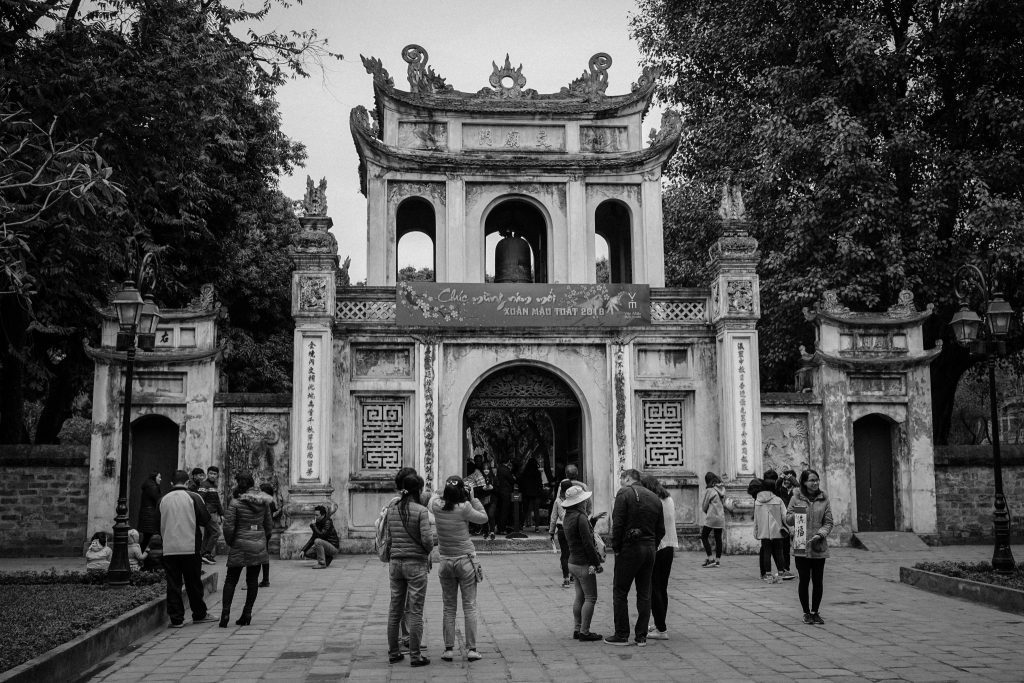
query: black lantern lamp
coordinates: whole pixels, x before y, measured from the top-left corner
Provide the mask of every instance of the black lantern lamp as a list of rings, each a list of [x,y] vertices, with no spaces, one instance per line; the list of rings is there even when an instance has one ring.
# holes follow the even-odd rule
[[[1012,574],[1016,566],[1010,547],[1010,516],[1003,489],[998,412],[995,373],[996,358],[1006,353],[1006,339],[1016,313],[1000,292],[991,290],[982,272],[975,266],[967,264],[960,267],[955,274],[955,290],[960,302],[960,310],[954,315],[949,323],[957,343],[970,349],[972,353],[985,357],[989,380],[990,426],[995,483],[993,518],[994,548],[992,561],[993,569],[999,574]],[[981,318],[967,305],[971,295],[986,301],[985,319]]]
[[[128,584],[130,575],[128,555],[128,506],[127,502],[130,448],[130,433],[134,363],[137,346],[145,350],[152,350],[155,345],[155,331],[160,319],[159,309],[152,295],[147,293],[144,298],[133,280],[126,280],[114,297],[112,302],[117,315],[120,329],[117,335],[117,350],[125,352],[125,362],[123,408],[119,476],[119,494],[116,507],[112,552],[107,574],[107,585],[122,586]],[[150,288],[155,284],[156,266],[154,254],[147,252],[141,260],[137,280],[145,289],[148,282]]]

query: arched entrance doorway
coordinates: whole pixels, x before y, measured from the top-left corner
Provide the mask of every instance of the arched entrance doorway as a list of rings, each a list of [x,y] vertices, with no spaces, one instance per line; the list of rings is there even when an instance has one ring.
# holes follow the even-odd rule
[[[854,422],[854,451],[857,501],[857,530],[862,532],[877,531],[891,531],[895,528],[893,451],[892,422],[881,415],[869,415]]]
[[[546,515],[550,488],[564,477],[566,467],[571,464],[578,468],[580,477],[585,481],[587,476],[584,454],[582,413],[579,401],[570,387],[552,372],[534,366],[516,365],[498,370],[482,381],[470,395],[463,417],[465,438],[464,447],[464,461],[488,462],[495,465],[508,458],[514,473],[521,476],[529,459],[536,460],[542,480],[550,483],[539,507],[543,512],[539,524]]]
[[[132,449],[130,462],[129,523],[133,528],[137,528],[142,484],[153,471],[159,472],[162,476],[161,493],[167,493],[171,486],[171,477],[178,466],[179,426],[167,417],[158,415],[148,415],[135,420],[131,426]]]

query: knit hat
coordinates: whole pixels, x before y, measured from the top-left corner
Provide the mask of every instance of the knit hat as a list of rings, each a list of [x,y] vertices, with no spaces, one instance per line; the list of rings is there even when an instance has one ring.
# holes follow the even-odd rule
[[[568,508],[583,502],[592,496],[592,492],[584,490],[583,486],[575,485],[568,488],[566,491],[565,497],[561,504],[563,508]]]

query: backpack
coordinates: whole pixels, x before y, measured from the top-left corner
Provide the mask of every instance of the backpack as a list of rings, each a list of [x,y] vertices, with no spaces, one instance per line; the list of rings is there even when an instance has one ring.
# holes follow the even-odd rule
[[[388,522],[388,514],[393,505],[389,504],[382,508],[381,512],[375,523],[375,530],[374,549],[377,554],[380,561],[385,562],[389,562],[391,558],[392,540],[391,534]]]

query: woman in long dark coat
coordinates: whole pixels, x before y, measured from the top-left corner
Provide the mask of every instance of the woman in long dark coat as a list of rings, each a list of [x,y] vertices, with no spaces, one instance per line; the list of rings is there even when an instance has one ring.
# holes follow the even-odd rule
[[[243,566],[246,570],[246,584],[247,592],[242,614],[235,623],[241,626],[251,623],[251,614],[258,592],[259,575],[262,565],[270,560],[267,549],[272,531],[272,520],[271,505],[274,499],[255,487],[253,478],[247,473],[236,474],[236,486],[233,499],[225,512],[223,523],[224,542],[230,547],[227,560],[227,570],[222,599],[222,612],[219,626],[224,629],[228,624],[232,600]]]
[[[160,489],[161,476],[159,472],[153,471],[141,486],[141,492],[138,529],[141,534],[140,545],[141,551],[145,552],[153,535],[159,533],[160,527],[159,502],[162,495]]]

